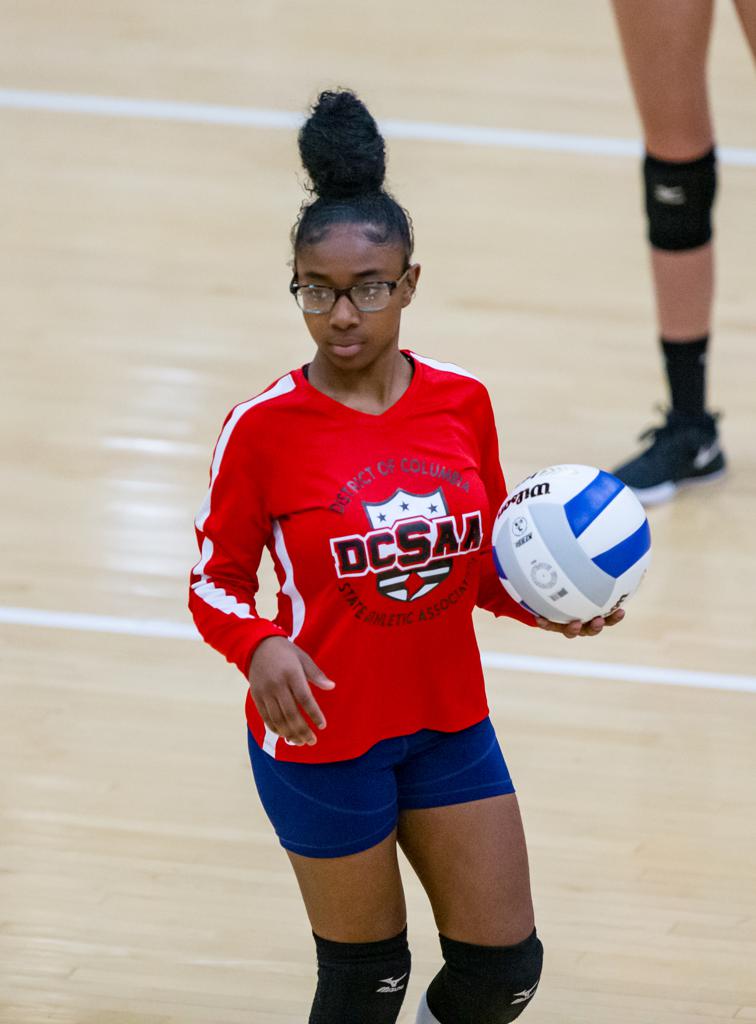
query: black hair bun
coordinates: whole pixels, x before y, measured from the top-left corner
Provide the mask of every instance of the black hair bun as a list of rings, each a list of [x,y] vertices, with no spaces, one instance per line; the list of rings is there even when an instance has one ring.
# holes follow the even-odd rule
[[[321,198],[335,200],[380,192],[385,178],[385,145],[376,122],[362,101],[351,90],[322,91],[298,137],[299,149],[302,162],[312,182],[313,191]]]

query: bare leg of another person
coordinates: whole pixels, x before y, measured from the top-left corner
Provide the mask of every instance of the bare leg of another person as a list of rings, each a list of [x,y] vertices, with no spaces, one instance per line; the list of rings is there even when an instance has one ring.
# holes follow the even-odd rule
[[[714,261],[710,227],[715,185],[714,137],[708,101],[706,66],[713,10],[713,0],[613,0],[626,62],[643,127],[647,155],[644,176],[659,334],[671,396],[671,409],[664,427],[649,432],[651,443],[643,453],[614,470],[647,505],[670,499],[681,485],[716,478],[724,469],[724,459],[719,447],[715,419],[705,411],[706,364],[714,286]]]
[[[752,0],[735,0],[735,5],[748,43],[755,61],[756,61],[756,3]]]

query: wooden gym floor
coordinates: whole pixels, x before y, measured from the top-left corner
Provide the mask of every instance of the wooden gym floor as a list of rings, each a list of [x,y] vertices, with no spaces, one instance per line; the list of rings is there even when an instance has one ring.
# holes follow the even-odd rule
[[[0,307],[2,311],[3,596],[0,611],[2,749],[0,753],[0,1022],[18,1024],[303,1024],[313,986],[312,943],[291,872],[256,801],[244,748],[243,679],[191,636],[184,605],[187,570],[196,558],[191,521],[204,493],[210,450],[226,410],[309,356],[308,340],[287,290],[288,232],[301,198],[293,130],[262,125],[249,111],[300,112],[323,86],[356,87],[380,118],[416,123],[405,138],[390,138],[390,183],[415,220],[423,285],[404,325],[404,343],[422,353],[462,363],[488,381],[497,409],[505,470],[512,482],[553,461],[615,465],[663,398],[644,245],[637,161],[620,141],[639,133],[608,7],[604,0],[388,4],[362,8],[336,0],[323,13],[294,0],[0,2]],[[734,150],[723,164],[718,213],[719,284],[711,385],[731,466],[727,481],[651,513],[656,561],[624,625],[594,641],[575,642],[480,618],[493,715],[520,792],[530,847],[538,923],[548,951],[542,988],[526,1019],[533,1024],[684,1024],[756,1021],[756,791],[754,642],[756,597],[755,343],[756,80],[732,10],[721,0],[710,69],[719,141]],[[439,965],[435,931],[423,894],[406,872],[415,971],[401,1022],[411,1024],[419,993]],[[533,134],[461,141],[454,125]],[[433,140],[419,138],[418,123],[448,126]],[[218,123],[239,107],[257,124]],[[141,101],[126,117],[113,99]]]

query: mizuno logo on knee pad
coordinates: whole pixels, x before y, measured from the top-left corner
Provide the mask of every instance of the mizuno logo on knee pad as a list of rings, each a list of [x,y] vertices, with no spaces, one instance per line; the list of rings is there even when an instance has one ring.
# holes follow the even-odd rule
[[[682,186],[669,186],[661,184],[657,184],[654,189],[654,198],[659,202],[669,205],[683,205],[686,201],[686,195]]]
[[[538,986],[538,980],[530,989],[526,989],[519,992],[514,993],[514,997],[511,1004],[512,1005],[525,1002],[532,998]]]
[[[381,986],[375,991],[379,993],[393,993],[401,991],[406,987],[399,984],[407,977],[407,973],[395,979],[393,978],[380,979]]]

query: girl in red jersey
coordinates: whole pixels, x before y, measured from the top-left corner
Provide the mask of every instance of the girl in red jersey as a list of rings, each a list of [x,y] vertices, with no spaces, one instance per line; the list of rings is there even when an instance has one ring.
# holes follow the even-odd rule
[[[596,634],[624,615],[562,626],[535,619],[500,587],[489,550],[492,518],[506,495],[491,404],[484,385],[461,368],[399,349],[400,312],[412,301],[419,277],[408,215],[384,189],[385,147],[375,121],[354,93],[322,93],[299,136],[300,152],[316,198],[303,206],[293,233],[294,273],[290,287],[317,348],[311,363],[284,375],[261,394],[231,410],[215,449],[208,493],[195,523],[202,556],[193,571],[189,603],[201,635],[249,678],[247,713],[250,758],[261,800],[293,865],[315,938],[319,977],[309,1024],[394,1024],[400,1011],[410,970],[405,905],[397,858],[400,844],[428,894],[440,933],[444,965],[424,995],[416,1020],[422,1024],[502,1024],[518,1017],[537,989],[543,952],[534,927],[526,848],[514,788],[489,719],[471,612],[476,606],[569,636]],[[277,617],[266,621],[255,612],[258,564],[265,547],[273,558],[279,585]]]

